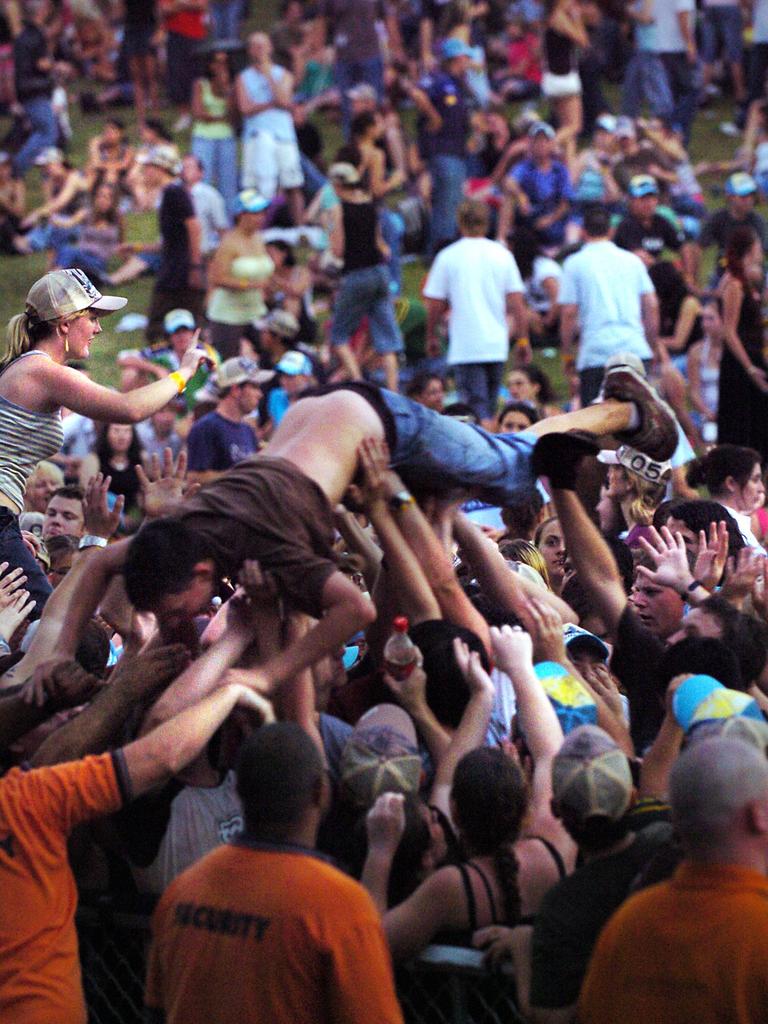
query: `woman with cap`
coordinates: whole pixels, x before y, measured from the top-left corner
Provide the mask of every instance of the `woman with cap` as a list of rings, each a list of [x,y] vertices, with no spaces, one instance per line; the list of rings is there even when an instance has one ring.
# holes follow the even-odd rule
[[[224,360],[240,354],[240,337],[245,326],[265,316],[266,310],[262,288],[274,272],[274,264],[266,249],[260,233],[269,201],[253,189],[240,191],[235,202],[235,226],[225,233],[208,269],[208,283],[211,290],[206,312],[211,328],[211,341]]]
[[[84,374],[64,364],[70,359],[87,359],[93,338],[101,331],[100,316],[124,308],[127,299],[101,295],[82,271],[69,269],[50,272],[33,284],[26,298],[25,311],[12,318],[8,323],[6,350],[0,362],[0,559],[24,570],[28,578],[27,587],[37,604],[35,615],[39,615],[51,588],[22,541],[17,518],[23,507],[25,486],[37,463],[59,452],[62,442],[61,406],[97,420],[119,423],[138,423],[163,407],[177,394],[183,391],[204,354],[196,349],[189,350],[177,372],[145,387],[124,394],[96,384]]]

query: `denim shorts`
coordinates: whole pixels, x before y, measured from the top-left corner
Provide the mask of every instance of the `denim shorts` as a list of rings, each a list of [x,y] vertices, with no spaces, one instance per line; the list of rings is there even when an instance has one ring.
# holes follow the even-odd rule
[[[435,412],[399,394],[381,388],[380,395],[394,420],[396,439],[391,453],[391,462],[408,486],[417,492],[443,493],[461,489],[492,504],[503,506],[516,503],[532,494],[536,482],[531,469],[531,454],[537,438],[533,433],[493,434],[481,428]]]
[[[704,8],[701,27],[702,45],[702,58],[706,64],[714,63],[718,55],[718,43],[722,44],[722,55],[727,62],[732,64],[741,62],[743,53],[741,10],[737,2],[732,5]]]
[[[375,351],[380,354],[402,351],[404,346],[401,332],[396,320],[389,284],[389,273],[384,263],[378,265],[349,272],[342,277],[341,287],[335,302],[331,332],[331,345],[339,345],[348,343],[366,315],[368,317],[370,334]]]

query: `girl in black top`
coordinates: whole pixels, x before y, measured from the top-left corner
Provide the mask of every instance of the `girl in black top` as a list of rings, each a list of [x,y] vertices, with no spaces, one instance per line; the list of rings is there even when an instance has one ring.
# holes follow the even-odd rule
[[[764,356],[760,282],[762,271],[762,251],[759,240],[751,227],[745,226],[735,229],[731,234],[725,254],[726,271],[718,287],[718,294],[723,303],[724,347],[720,368],[718,419],[718,443],[736,444],[756,449],[764,461],[768,458],[768,368]]]
[[[360,380],[362,376],[358,360],[349,343],[364,317],[368,317],[370,334],[374,349],[379,356],[387,389],[397,391],[398,373],[398,354],[403,348],[402,336],[396,321],[389,286],[389,274],[383,261],[389,257],[389,249],[381,235],[376,205],[370,193],[363,188],[359,172],[355,163],[343,160],[330,167],[329,176],[340,201],[339,206],[332,211],[334,219],[330,234],[332,254],[343,262],[341,286],[334,305],[331,341],[347,379]]]
[[[561,145],[574,144],[583,127],[583,111],[576,48],[588,46],[589,41],[578,4],[572,0],[545,0],[545,28],[542,41],[543,56],[546,69],[542,81],[542,91],[551,102],[553,112],[558,123],[557,138]]]

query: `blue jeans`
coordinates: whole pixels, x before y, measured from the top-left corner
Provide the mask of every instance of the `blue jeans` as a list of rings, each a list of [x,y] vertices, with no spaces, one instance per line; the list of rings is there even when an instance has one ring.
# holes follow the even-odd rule
[[[300,154],[301,167],[304,178],[304,182],[303,189],[306,201],[310,201],[317,194],[326,182],[327,178],[305,154]]]
[[[495,415],[505,366],[505,362],[484,362],[482,363],[472,363],[454,364],[451,368],[460,400],[470,405],[481,420],[489,420]]]
[[[635,118],[640,115],[644,98],[648,103],[653,115],[671,124],[673,109],[673,98],[661,58],[655,52],[639,51],[634,53],[627,66],[624,76],[621,111],[623,115]]]
[[[26,100],[22,103],[25,113],[31,124],[32,132],[14,159],[14,174],[18,177],[23,177],[32,165],[36,157],[45,149],[56,145],[58,138],[58,128],[55,116],[52,109],[50,98],[42,96]]]
[[[402,241],[405,229],[403,218],[395,211],[387,207],[381,207],[379,215],[379,221],[382,237],[390,249],[390,257],[387,262],[387,266],[390,277],[390,291],[396,295],[400,293],[401,287],[401,265]]]
[[[533,493],[536,481],[531,469],[531,454],[537,438],[528,432],[496,435],[471,424],[463,423],[452,417],[441,415],[401,395],[382,389],[380,395],[395,420],[396,438],[390,461],[408,486],[417,491],[445,492],[457,489],[470,490],[474,495],[495,505],[503,506],[516,503]]]
[[[237,141],[234,137],[221,139],[208,139],[193,134],[191,140],[191,153],[198,158],[203,166],[205,181],[215,186],[223,197],[228,214],[232,217],[238,189],[238,172]]]
[[[242,6],[242,0],[219,0],[219,2],[214,2],[209,5],[209,12],[211,20],[212,38],[217,41],[226,40],[236,40],[240,38],[240,25],[243,13]]]
[[[58,250],[75,242],[79,236],[79,227],[66,228],[53,225],[47,222],[43,222],[34,226],[26,236],[26,240],[33,252],[37,252],[49,249]]]
[[[466,165],[463,157],[443,154],[432,156],[429,163],[432,182],[432,217],[430,231],[430,248],[433,255],[441,243],[454,240],[458,230],[456,218],[457,209],[463,198],[463,188],[466,177]]]
[[[65,245],[57,251],[55,258],[57,267],[64,268],[77,268],[85,272],[87,276],[100,280],[107,272],[107,266],[104,260],[97,254],[80,249],[75,245]]]
[[[371,338],[375,351],[380,354],[403,351],[403,342],[401,332],[395,316],[389,285],[389,273],[383,264],[349,272],[343,276],[341,287],[335,302],[331,332],[331,345],[347,344],[359,326],[364,316],[368,316]]]
[[[342,122],[343,132],[346,139],[350,138],[351,118],[351,102],[346,92],[355,85],[362,83],[370,84],[376,91],[379,102],[384,98],[384,84],[383,61],[379,56],[362,61],[354,61],[338,60],[334,67],[334,79],[340,94],[342,113]]]
[[[27,579],[24,587],[36,603],[30,617],[31,621],[40,617],[46,602],[52,591],[51,586],[40,565],[26,546],[22,539],[19,527],[19,518],[8,508],[0,505],[0,562],[8,562],[9,570],[21,567]]]
[[[699,74],[697,67],[689,63],[685,51],[664,53],[660,55],[667,74],[667,78],[672,93],[674,106],[672,117],[673,126],[682,132],[684,144],[688,147],[690,140],[690,133],[698,102]]]

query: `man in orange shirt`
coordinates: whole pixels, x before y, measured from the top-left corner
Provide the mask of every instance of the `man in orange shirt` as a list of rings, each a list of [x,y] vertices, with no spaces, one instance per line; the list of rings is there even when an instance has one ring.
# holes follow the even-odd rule
[[[77,824],[116,811],[124,802],[171,778],[198,755],[237,703],[261,712],[265,702],[244,686],[228,684],[139,739],[116,751],[58,765],[28,770],[13,768],[0,781],[0,1021],[16,1024],[85,1024],[86,1012],[81,983],[76,930],[74,924],[78,895],[67,858],[67,837]]]
[[[390,959],[379,917],[369,896],[359,884],[341,873],[314,852],[317,830],[330,794],[320,753],[296,723],[282,722],[262,728],[243,744],[236,775],[247,828],[241,838],[212,852],[177,878],[167,889],[155,913],[145,1001],[148,1020],[162,1024],[242,1024],[242,1020],[278,1024],[403,1024],[395,994]]]
[[[717,738],[698,741],[681,756],[672,771],[670,791],[673,824],[685,850],[685,857],[671,880],[633,896],[607,923],[595,949],[577,1007],[579,1024],[625,1024],[632,1021],[651,1021],[655,1024],[715,1024],[722,1021],[745,1024],[768,1020],[768,764],[764,754],[742,740]]]

